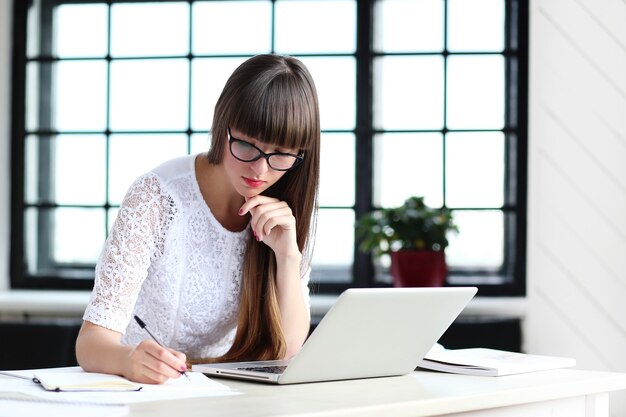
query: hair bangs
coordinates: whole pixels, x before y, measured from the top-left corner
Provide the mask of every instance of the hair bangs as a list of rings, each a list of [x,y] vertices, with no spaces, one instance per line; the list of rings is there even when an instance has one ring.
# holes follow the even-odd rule
[[[295,77],[287,71],[276,76],[261,89],[241,95],[242,102],[235,104],[231,122],[231,128],[235,128],[246,135],[259,140],[265,143],[288,149],[306,150],[310,144],[315,142],[314,138],[318,129],[317,103],[311,101],[310,95],[299,86]]]

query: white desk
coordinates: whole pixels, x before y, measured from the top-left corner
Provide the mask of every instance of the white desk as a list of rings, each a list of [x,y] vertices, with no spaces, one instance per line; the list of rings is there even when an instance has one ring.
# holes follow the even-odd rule
[[[568,369],[499,377],[474,377],[422,371],[400,377],[280,386],[220,380],[243,394],[234,396],[139,404],[130,404],[130,416],[173,417],[216,416],[239,416],[244,417],[267,416],[354,416],[417,417],[421,416],[516,417],[608,417],[608,392],[626,389],[626,374],[584,371]]]

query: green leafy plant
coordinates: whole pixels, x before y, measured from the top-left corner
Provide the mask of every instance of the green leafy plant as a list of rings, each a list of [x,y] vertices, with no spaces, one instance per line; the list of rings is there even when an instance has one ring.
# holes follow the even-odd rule
[[[391,252],[406,250],[422,250],[443,251],[448,245],[447,232],[458,232],[458,228],[453,219],[451,211],[446,208],[430,208],[424,204],[424,198],[415,196],[406,200],[401,207],[378,209],[364,215],[356,221],[356,235],[361,241],[360,248],[365,252],[370,252],[377,256]]]

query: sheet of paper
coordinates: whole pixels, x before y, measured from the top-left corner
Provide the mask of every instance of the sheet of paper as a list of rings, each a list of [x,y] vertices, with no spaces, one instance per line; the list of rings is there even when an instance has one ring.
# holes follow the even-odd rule
[[[170,380],[163,385],[139,384],[143,387],[140,391],[124,392],[53,392],[45,391],[42,387],[25,377],[31,376],[35,373],[45,372],[46,370],[39,370],[14,371],[10,372],[19,378],[0,377],[0,398],[6,398],[9,394],[29,396],[40,399],[88,404],[122,404],[202,397],[237,395],[238,392],[219,382],[213,380],[198,372],[187,372],[191,380],[184,377]],[[48,371],[85,372],[79,367],[49,369]]]
[[[128,406],[122,405],[105,405],[75,404],[51,402],[41,402],[17,400],[8,400],[0,399],[0,417],[39,417],[43,416],[50,417],[119,417],[127,415],[130,412]]]

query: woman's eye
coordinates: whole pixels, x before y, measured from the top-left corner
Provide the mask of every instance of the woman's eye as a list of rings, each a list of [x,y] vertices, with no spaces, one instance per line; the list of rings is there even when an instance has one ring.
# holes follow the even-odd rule
[[[243,141],[238,141],[240,142],[237,142],[239,146],[243,149],[249,149],[253,147],[252,145],[248,143]]]

